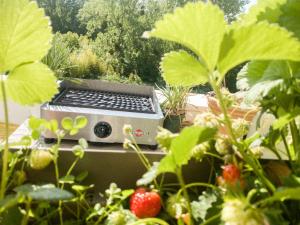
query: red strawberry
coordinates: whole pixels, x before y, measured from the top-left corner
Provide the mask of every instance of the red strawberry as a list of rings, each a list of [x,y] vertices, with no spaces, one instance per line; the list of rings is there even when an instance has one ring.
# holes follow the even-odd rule
[[[224,166],[222,174],[223,178],[224,179],[226,183],[233,185],[240,180],[240,171],[238,167],[233,164],[229,164],[229,165]]]
[[[131,197],[130,200],[130,208],[131,212],[135,214],[138,218],[142,218],[153,217],[157,216],[160,211],[161,207],[161,199],[158,193],[153,191],[148,191],[144,188],[138,188]]]

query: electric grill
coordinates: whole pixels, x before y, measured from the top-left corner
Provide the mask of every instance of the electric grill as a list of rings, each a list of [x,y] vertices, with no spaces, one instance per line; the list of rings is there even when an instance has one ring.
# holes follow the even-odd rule
[[[164,117],[161,110],[153,87],[141,85],[124,84],[114,83],[97,80],[80,80],[80,82],[63,81],[60,85],[60,92],[53,98],[51,102],[46,103],[41,106],[41,117],[48,120],[55,119],[59,122],[65,117],[69,117],[74,118],[80,115],[85,116],[88,120],[87,126],[79,131],[75,136],[66,136],[65,139],[75,139],[84,138],[91,142],[114,143],[123,143],[124,137],[122,131],[124,124],[130,124],[133,128],[133,133],[138,144],[142,144],[156,146],[155,138],[158,126],[162,126]],[[49,131],[43,134],[46,141],[52,140],[56,136]]]

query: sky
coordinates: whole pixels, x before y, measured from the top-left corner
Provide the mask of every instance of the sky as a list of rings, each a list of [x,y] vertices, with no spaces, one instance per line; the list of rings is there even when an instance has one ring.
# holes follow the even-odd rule
[[[248,5],[245,6],[245,11],[247,11],[250,7],[256,3],[256,0],[250,0]]]

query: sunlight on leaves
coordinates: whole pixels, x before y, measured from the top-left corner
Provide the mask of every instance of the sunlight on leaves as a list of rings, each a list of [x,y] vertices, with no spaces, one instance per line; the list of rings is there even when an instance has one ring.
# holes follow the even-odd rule
[[[283,60],[300,61],[300,43],[297,39],[293,37],[291,33],[284,29],[278,26],[269,24],[265,22],[260,22],[260,23],[247,26],[241,26],[230,30],[225,36],[222,44],[218,67],[222,75],[225,75],[229,70],[242,63],[249,60]]]
[[[20,64],[27,62],[33,62],[41,59],[51,47],[50,43],[52,36],[49,18],[45,17],[43,9],[39,9],[35,1],[21,0],[0,1],[0,13],[1,17],[0,24],[0,73],[10,71]]]
[[[213,70],[216,65],[223,36],[226,28],[226,24],[223,13],[218,6],[208,3],[199,2],[197,3],[188,3],[182,8],[177,8],[174,13],[165,15],[163,19],[157,22],[154,29],[149,34],[151,37],[155,37],[175,42],[181,44],[190,49],[200,57],[206,64],[208,69]]]
[[[162,60],[161,64],[161,68],[163,72],[163,76],[165,80],[168,84],[176,86],[177,85],[188,86],[192,86],[207,83],[208,79],[208,72],[206,68],[197,60],[191,55],[184,51],[180,51],[178,52],[171,52],[165,55]]]
[[[6,82],[6,86],[7,92],[10,98],[16,102],[25,105],[30,105],[36,103],[40,103],[51,99],[52,96],[57,92],[57,88],[56,79],[52,71],[45,65],[41,63],[37,62],[35,63],[25,64],[18,67],[11,71]]]

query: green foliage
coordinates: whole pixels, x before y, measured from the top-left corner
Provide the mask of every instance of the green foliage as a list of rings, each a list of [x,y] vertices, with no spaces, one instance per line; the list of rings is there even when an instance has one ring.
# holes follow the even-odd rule
[[[68,76],[75,78],[92,79],[96,79],[104,75],[108,72],[109,68],[108,67],[103,60],[99,59],[92,51],[89,47],[84,49],[78,51],[80,52],[73,52],[70,56],[70,62],[72,66],[68,71]]]
[[[177,168],[179,168],[188,163],[188,162],[192,156],[192,151],[194,147],[198,144],[202,143],[209,140],[214,137],[215,133],[216,133],[216,129],[212,128],[192,126],[184,129],[177,137],[173,139],[170,148],[169,154],[162,159],[158,168],[158,173],[171,172],[175,173]]]
[[[42,60],[44,64],[48,65],[58,78],[61,79],[63,78],[65,74],[67,69],[71,67],[70,60],[69,58],[71,53],[71,50],[67,43],[65,42],[63,37],[60,33],[56,33],[52,41],[52,46],[48,53]],[[74,42],[71,44],[75,46]]]
[[[204,65],[203,65],[194,57],[184,51],[180,51],[176,52],[171,52],[165,55],[162,60],[161,65],[161,70],[166,71],[163,75],[164,79],[167,80],[170,85],[175,85],[179,83],[183,86],[194,86],[199,84],[203,84],[207,83],[208,79],[208,72]]]
[[[50,41],[52,37],[51,30],[48,19],[44,15],[42,10],[38,8],[36,3],[25,0],[14,0],[10,1],[1,1],[0,6],[0,13],[3,17],[0,22],[1,31],[0,34],[0,72],[5,83],[5,87],[9,97],[21,104],[29,104],[40,103],[50,99],[57,91],[57,87],[55,78],[49,69],[38,61],[46,54],[50,47]]]
[[[193,217],[197,220],[205,221],[205,219],[208,213],[208,210],[212,208],[213,206],[217,201],[218,200],[216,195],[215,194],[215,193],[206,192],[204,191],[199,197],[197,201],[195,201],[191,202]]]
[[[277,26],[266,23],[262,23],[246,25],[235,23],[225,30],[226,24],[221,10],[212,4],[199,2],[187,4],[183,9],[178,9],[172,14],[166,15],[162,20],[157,22],[154,29],[151,31],[150,36],[156,37],[171,41],[174,41],[192,50],[199,58],[198,63],[204,66],[210,74],[207,73],[208,80],[214,79],[211,77],[217,75],[220,82],[229,70],[242,63],[252,59],[264,60],[271,59],[275,59],[300,60],[300,42],[295,39],[292,34]],[[172,67],[163,66],[165,63],[163,59],[162,64],[163,73],[166,82],[173,84],[181,85],[182,83],[178,77],[179,75],[178,68],[175,74]],[[181,77],[190,82],[195,80],[194,74],[199,74],[199,84],[204,81],[202,77],[206,77],[201,73],[199,73],[199,67],[194,67],[189,68],[195,72],[185,74],[181,71]],[[182,57],[182,62],[186,62],[187,58],[187,54],[181,54],[181,56],[171,57],[166,56],[168,65],[175,65],[179,68],[178,62],[180,62],[179,57]],[[192,21],[199,21],[193,27],[189,26]],[[196,61],[189,57],[189,63]],[[216,74],[213,75],[214,70],[217,66]],[[213,25],[210,21],[214,21]]]
[[[249,60],[266,60],[270,59],[279,60],[292,60],[296,61],[300,59],[300,48],[299,41],[292,37],[292,34],[281,28],[280,27],[261,22],[261,23],[245,26],[237,26],[232,28],[225,36],[223,40],[221,52],[218,65],[220,73],[224,74],[234,67]]]
[[[84,2],[84,0],[54,0],[56,1],[50,0],[37,0],[38,5],[43,8],[45,9],[45,11],[46,15],[50,17],[52,24],[52,25],[54,32],[56,32],[67,33],[68,31],[75,32],[80,34],[84,32],[84,28],[81,27],[79,22],[77,16],[79,9],[83,6]]]
[[[189,91],[190,93],[190,88],[180,87],[174,87],[168,86],[164,88],[158,88],[165,99],[164,100],[161,104],[163,110],[165,111],[166,115],[179,115],[183,113],[186,107],[187,98]]]
[[[194,52],[200,59],[200,60],[206,67],[209,71],[213,70],[217,62],[218,57],[223,36],[225,32],[226,25],[223,12],[216,6],[210,3],[205,4],[200,2],[196,4],[190,3],[186,4],[184,8],[179,8],[174,11],[174,13],[165,15],[163,19],[155,23],[155,29],[151,30],[150,36],[159,38],[170,41],[173,41],[186,47]],[[187,57],[186,54],[181,57]],[[177,56],[174,60],[178,60]],[[204,67],[201,71],[205,71]]]
[[[67,200],[72,198],[73,194],[65,190],[62,190],[56,187],[52,184],[48,184],[40,186],[36,185],[24,184],[26,185],[19,186],[14,189],[14,191],[27,197],[31,198],[32,200],[45,201],[52,201]]]

